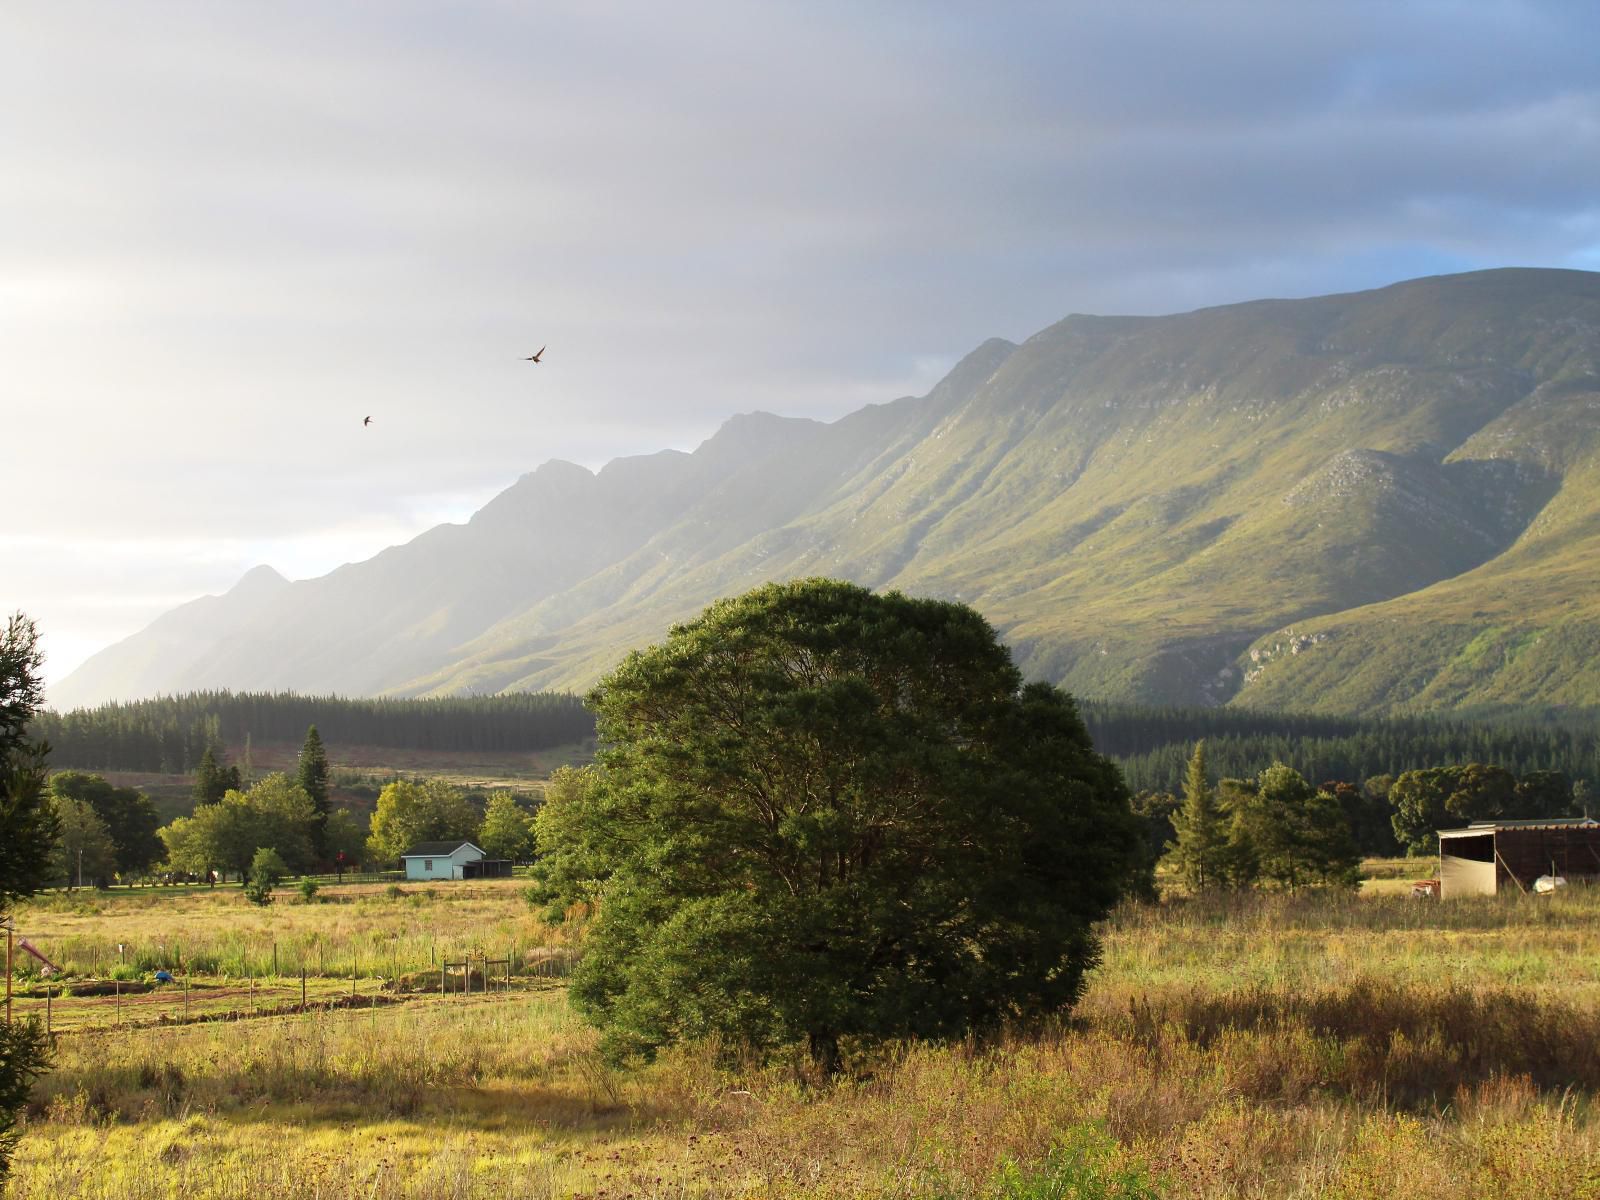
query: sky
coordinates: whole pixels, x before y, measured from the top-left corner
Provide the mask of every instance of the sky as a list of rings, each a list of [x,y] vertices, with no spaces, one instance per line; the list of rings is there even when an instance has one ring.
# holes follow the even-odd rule
[[[258,562],[308,578],[469,513],[544,460],[560,457],[595,467],[618,455],[697,445],[732,414],[758,409],[831,420],[864,404],[927,391],[962,355],[993,334],[1019,340],[1070,313],[1161,313],[1250,299],[1355,290],[1428,274],[1510,265],[1600,268],[1600,5],[1567,3],[1267,0],[1147,3],[706,3],[348,0],[8,0],[0,28],[0,602],[39,622],[49,681],[182,601],[225,590]]]

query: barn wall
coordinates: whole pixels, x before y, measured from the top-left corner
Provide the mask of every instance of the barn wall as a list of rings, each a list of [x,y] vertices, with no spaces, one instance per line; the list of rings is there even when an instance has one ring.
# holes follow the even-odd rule
[[[1588,829],[1501,829],[1495,836],[1496,847],[1506,867],[1526,887],[1530,887],[1535,879],[1550,872],[1569,877],[1582,877],[1600,874],[1600,831]]]
[[[1440,899],[1474,895],[1496,895],[1497,871],[1495,862],[1485,862],[1442,853],[1440,876]]]

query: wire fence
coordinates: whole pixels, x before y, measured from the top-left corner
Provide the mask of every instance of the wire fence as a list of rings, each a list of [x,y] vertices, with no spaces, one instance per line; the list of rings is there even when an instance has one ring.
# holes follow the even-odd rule
[[[52,1032],[244,1019],[317,1009],[376,1008],[409,1001],[466,999],[508,992],[540,981],[563,979],[577,962],[577,951],[569,947],[539,947],[528,950],[511,949],[499,956],[476,951],[441,960],[429,969],[405,973],[314,974],[303,968],[296,972],[227,977],[161,969],[153,979],[60,977],[13,980],[5,1005],[5,1021],[36,1019]]]

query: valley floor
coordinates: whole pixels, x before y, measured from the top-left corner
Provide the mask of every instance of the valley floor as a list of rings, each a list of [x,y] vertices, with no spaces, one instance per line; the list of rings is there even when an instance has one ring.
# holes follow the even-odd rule
[[[56,1070],[39,1084],[10,1189],[14,1200],[242,1196],[351,1198],[588,1197],[1319,1197],[1600,1197],[1600,890],[1441,904],[1387,896],[1271,896],[1123,908],[1108,926],[1104,961],[1074,1019],[1057,1027],[953,1046],[902,1046],[858,1058],[848,1081],[818,1088],[796,1063],[742,1066],[704,1046],[625,1072],[604,1066],[556,981],[523,978],[512,991],[244,1020],[74,1032],[61,1037]],[[320,906],[273,906],[287,942],[320,925],[331,944],[470,940],[476,928],[533,942],[532,912],[512,886],[451,894],[442,886],[417,902],[376,889]],[[95,923],[157,922],[196,938],[242,899],[198,896],[143,910],[32,908],[22,923],[93,945]]]

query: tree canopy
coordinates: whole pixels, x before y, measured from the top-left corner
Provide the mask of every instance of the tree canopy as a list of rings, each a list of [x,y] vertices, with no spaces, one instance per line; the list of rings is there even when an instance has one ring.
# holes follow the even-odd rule
[[[59,800],[68,798],[86,803],[105,826],[114,848],[114,863],[111,869],[125,876],[145,873],[164,856],[164,846],[158,835],[159,818],[149,797],[131,787],[116,787],[100,776],[77,771],[63,771],[51,775],[48,786],[50,794]]]
[[[310,799],[298,783],[279,772],[264,777],[247,792],[229,790],[218,803],[197,805],[193,817],[177,819],[159,832],[168,847],[167,861],[178,870],[201,872],[213,869],[245,875],[258,848],[273,848],[293,870],[304,871],[316,861],[311,841],[315,815]]]
[[[471,839],[477,836],[481,817],[461,789],[437,778],[424,781],[398,780],[385,786],[380,794],[371,820],[368,853],[374,861],[394,861],[419,842],[456,838]]]
[[[967,606],[870,591],[832,580],[766,585],[715,605],[656,646],[629,656],[591,695],[603,745],[599,769],[547,806],[540,822],[543,888],[555,906],[598,897],[600,910],[572,985],[574,1001],[603,1030],[610,1053],[648,1052],[677,1038],[719,1033],[757,1047],[803,1040],[824,1072],[838,1068],[842,1038],[951,1035],[1070,1007],[1098,953],[1093,928],[1131,883],[1145,854],[1119,773],[1094,750],[1071,698],[1044,684],[1026,686],[987,622]]]
[[[115,844],[105,823],[88,803],[72,797],[52,794],[51,799],[60,826],[60,835],[52,854],[55,882],[65,884],[69,889],[80,884],[92,887],[106,886],[117,868]]]
[[[517,861],[524,861],[532,857],[534,848],[533,815],[523,808],[514,793],[507,791],[498,791],[489,796],[477,842],[489,858]]]

